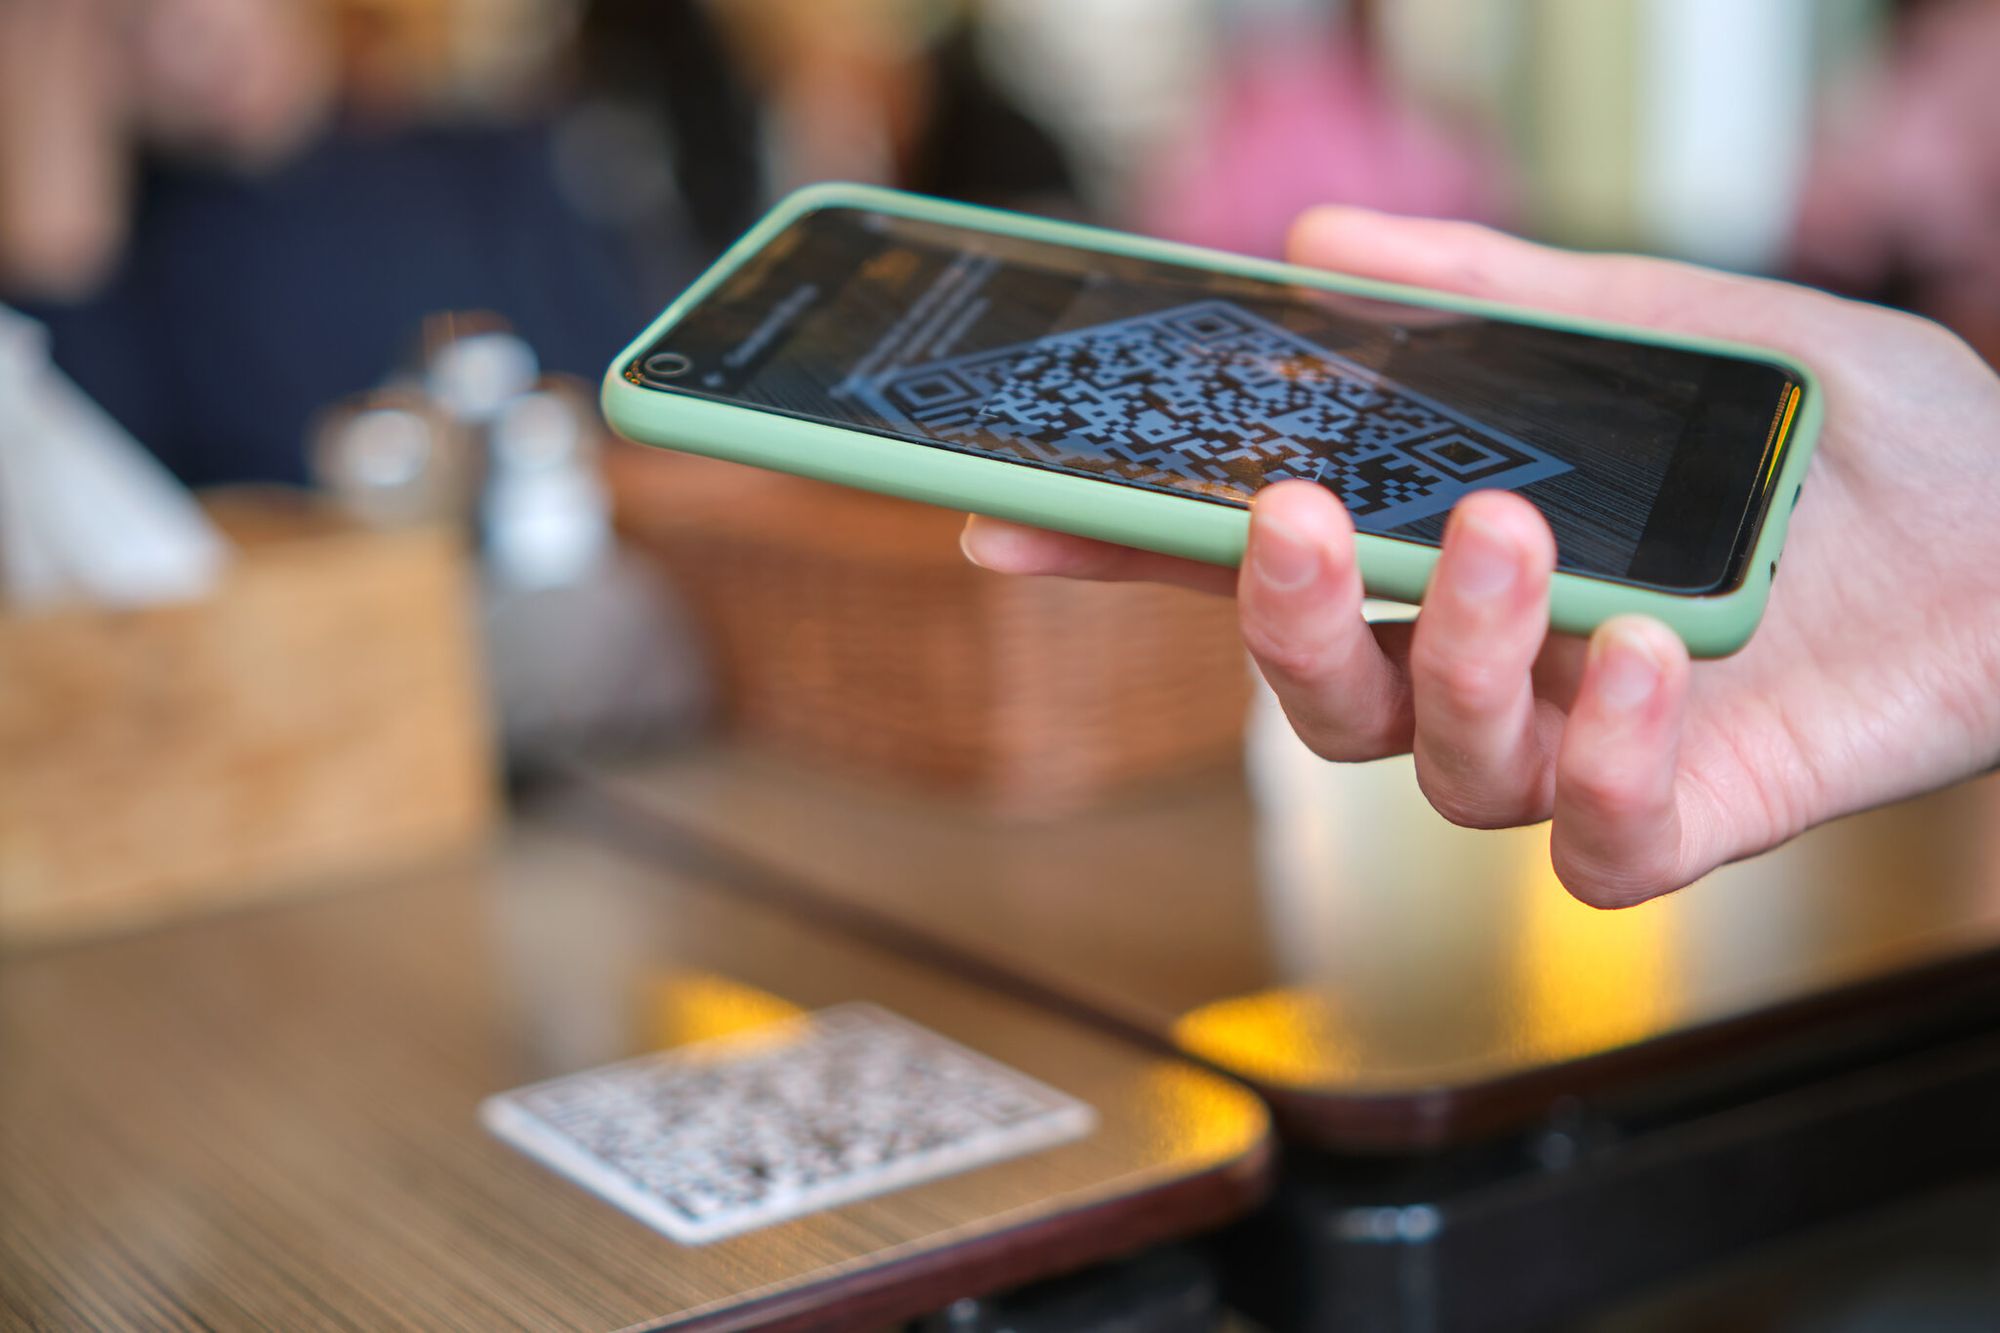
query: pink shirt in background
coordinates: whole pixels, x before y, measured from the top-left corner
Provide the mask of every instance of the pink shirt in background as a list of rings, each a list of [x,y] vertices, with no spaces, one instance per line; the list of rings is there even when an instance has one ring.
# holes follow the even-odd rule
[[[1288,228],[1298,214],[1319,203],[1344,203],[1404,214],[1490,220],[1501,214],[1505,192],[1496,158],[1407,106],[1399,105],[1360,48],[1345,39],[1289,28],[1265,31],[1242,43],[1225,64],[1219,94],[1206,124],[1157,163],[1139,192],[1134,226],[1164,238],[1265,257],[1281,257]]]

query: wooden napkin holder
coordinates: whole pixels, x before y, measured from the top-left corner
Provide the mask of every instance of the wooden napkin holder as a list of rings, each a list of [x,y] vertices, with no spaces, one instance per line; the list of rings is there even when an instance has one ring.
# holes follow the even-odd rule
[[[0,614],[0,945],[134,927],[191,912],[358,878],[474,845],[493,820],[495,781],[467,558],[460,539],[443,531],[373,532],[349,526],[292,494],[259,492],[215,496],[208,507],[238,549],[218,589],[200,602],[135,610],[78,607]]]

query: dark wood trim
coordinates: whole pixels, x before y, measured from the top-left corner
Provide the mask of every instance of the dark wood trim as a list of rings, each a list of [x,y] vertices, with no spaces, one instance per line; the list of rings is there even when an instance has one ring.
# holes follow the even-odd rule
[[[1371,1154],[1426,1152],[1497,1137],[1532,1126],[1557,1100],[1582,1097],[1697,1100],[1719,1088],[1752,1086],[1804,1072],[1849,1066],[1978,1027],[2000,1026],[2000,950],[1984,950],[1725,1018],[1584,1058],[1478,1082],[1367,1094],[1346,1094],[1267,1086],[1234,1073],[1268,1101],[1285,1137],[1331,1151]]]
[[[1243,1157],[1209,1171],[1050,1218],[1044,1218],[849,1275],[810,1284],[715,1314],[644,1326],[676,1333],[737,1333],[751,1329],[774,1333],[813,1330],[828,1333],[893,1324],[943,1309],[958,1299],[985,1295],[1079,1270],[1237,1219],[1263,1201],[1272,1185],[1275,1150],[1268,1135]]]

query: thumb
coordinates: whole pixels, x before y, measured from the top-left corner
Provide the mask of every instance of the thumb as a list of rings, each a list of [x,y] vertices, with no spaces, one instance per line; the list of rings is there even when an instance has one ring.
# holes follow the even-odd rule
[[[1385,282],[1449,292],[1557,313],[1636,324],[1679,333],[1749,341],[1792,352],[1814,325],[1807,307],[1833,298],[1787,284],[1723,273],[1686,264],[1629,255],[1580,253],[1532,243],[1473,223],[1395,216],[1342,206],[1323,206],[1304,213],[1292,227],[1287,249],[1293,262]]]

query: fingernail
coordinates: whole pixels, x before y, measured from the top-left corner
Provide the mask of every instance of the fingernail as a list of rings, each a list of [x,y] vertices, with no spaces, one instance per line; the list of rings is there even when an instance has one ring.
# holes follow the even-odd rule
[[[974,548],[975,544],[974,527],[969,519],[967,524],[962,528],[959,540],[961,551],[965,558],[973,564],[984,567],[984,563]]]
[[[1449,585],[1463,600],[1475,602],[1495,598],[1512,586],[1518,574],[1519,558],[1513,547],[1502,534],[1469,517],[1462,517],[1454,521],[1453,544]]]
[[[1296,591],[1316,580],[1322,566],[1322,553],[1316,545],[1293,531],[1272,520],[1266,519],[1258,525],[1251,551],[1254,572],[1265,585],[1280,591]]]
[[[1630,713],[1641,707],[1657,689],[1661,676],[1661,666],[1650,647],[1639,634],[1619,627],[1614,627],[1594,642],[1596,689],[1597,698],[1606,710],[1613,713]]]

